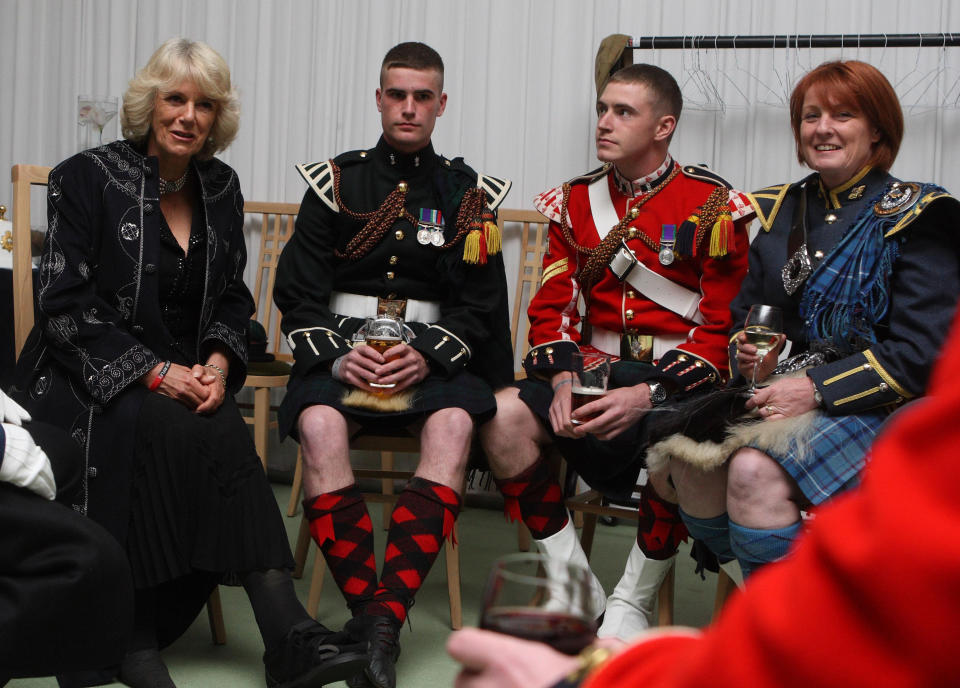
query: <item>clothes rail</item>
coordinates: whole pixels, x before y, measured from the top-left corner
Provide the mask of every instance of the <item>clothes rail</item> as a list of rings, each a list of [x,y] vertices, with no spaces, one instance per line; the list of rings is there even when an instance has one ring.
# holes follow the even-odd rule
[[[784,48],[836,48],[933,47],[960,47],[960,33],[917,33],[913,34],[844,34],[826,35],[804,34],[766,35],[731,35],[665,36],[632,37],[626,47],[634,49],[753,49]]]

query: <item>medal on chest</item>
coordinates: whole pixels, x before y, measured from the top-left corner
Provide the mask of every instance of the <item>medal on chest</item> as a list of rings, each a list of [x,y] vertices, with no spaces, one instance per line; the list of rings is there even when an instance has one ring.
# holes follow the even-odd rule
[[[658,257],[661,264],[667,266],[673,263],[675,259],[674,247],[676,242],[676,225],[670,224],[662,224],[661,229],[660,248]]]
[[[417,225],[417,240],[422,245],[433,245],[439,247],[445,243],[444,232],[444,220],[440,210],[425,208],[421,208],[419,212],[419,219]]]

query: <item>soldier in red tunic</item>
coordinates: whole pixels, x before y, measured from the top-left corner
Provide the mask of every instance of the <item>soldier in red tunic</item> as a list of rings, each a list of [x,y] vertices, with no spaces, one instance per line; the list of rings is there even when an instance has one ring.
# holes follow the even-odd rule
[[[598,97],[597,152],[605,166],[537,196],[534,205],[551,220],[548,252],[544,258],[541,286],[529,307],[531,349],[524,362],[529,379],[497,392],[498,415],[481,430],[481,437],[510,516],[523,518],[541,551],[561,559],[587,563],[565,508],[561,490],[541,454],[552,443],[585,481],[613,499],[631,497],[644,461],[646,419],[651,408],[676,401],[720,383],[727,375],[727,334],[731,326],[729,304],[738,291],[746,269],[748,242],[746,227],[752,213],[746,198],[704,167],[680,166],[667,151],[683,105],[680,89],[668,72],[650,65],[633,65],[615,73]],[[652,489],[644,489],[640,501],[641,524],[622,579],[608,600],[600,635],[628,637],[649,626],[655,592],[674,559],[678,542],[687,535],[674,506],[657,498]],[[573,353],[604,352],[613,358],[609,393],[571,413]],[[602,600],[605,592],[595,579],[595,595]]]

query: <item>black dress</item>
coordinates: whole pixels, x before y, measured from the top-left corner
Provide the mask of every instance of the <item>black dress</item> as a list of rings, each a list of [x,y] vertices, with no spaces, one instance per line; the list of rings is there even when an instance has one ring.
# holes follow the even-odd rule
[[[222,579],[223,575],[272,568],[291,568],[293,563],[282,519],[246,425],[230,393],[216,412],[200,416],[179,402],[155,392],[146,396],[137,421],[132,506],[127,547],[136,588],[156,587],[196,572],[207,581]],[[190,366],[198,362],[189,353],[196,350],[197,329],[203,297],[206,244],[202,213],[198,207],[193,218],[188,252],[184,254],[165,221],[161,222],[159,273],[161,315],[172,340],[172,347],[180,356],[172,362]]]

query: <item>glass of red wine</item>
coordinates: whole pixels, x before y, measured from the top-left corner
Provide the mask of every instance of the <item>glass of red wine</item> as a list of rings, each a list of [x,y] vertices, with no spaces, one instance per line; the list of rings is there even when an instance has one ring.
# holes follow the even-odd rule
[[[547,644],[560,652],[576,655],[596,639],[597,618],[601,612],[592,594],[591,575],[586,568],[570,562],[532,553],[520,553],[503,556],[495,562],[488,579],[483,599],[480,623],[481,628]]]

